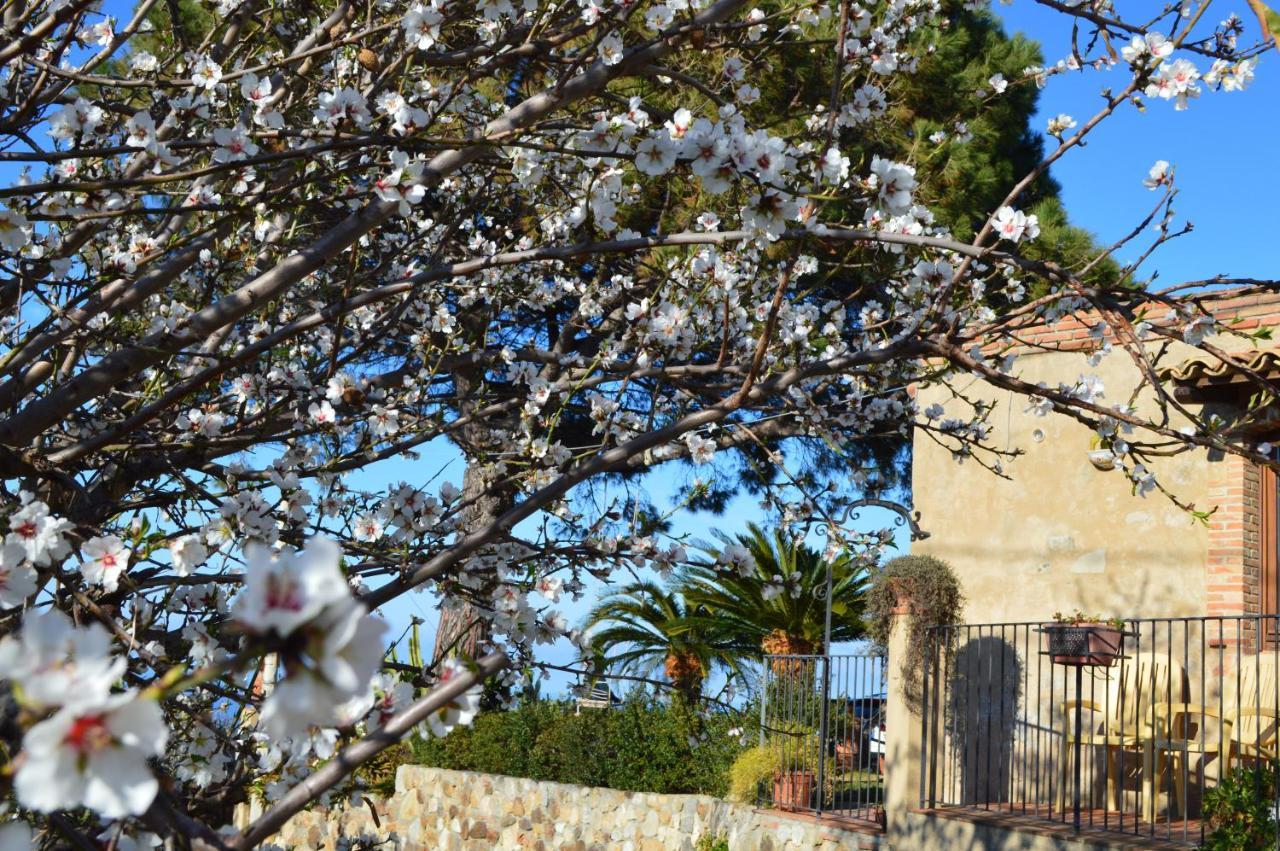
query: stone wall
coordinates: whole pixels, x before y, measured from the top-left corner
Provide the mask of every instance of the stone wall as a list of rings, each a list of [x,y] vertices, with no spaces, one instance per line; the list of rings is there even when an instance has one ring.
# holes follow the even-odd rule
[[[644,794],[414,766],[400,766],[396,778],[396,793],[389,799],[367,805],[303,812],[294,817],[271,842],[278,848],[334,851],[345,840],[364,838],[382,843],[361,846],[382,849],[427,849],[443,851],[642,851],[692,851],[701,835],[727,837],[731,851],[829,851],[879,848],[878,837],[818,824],[809,819],[787,817],[706,796]]]

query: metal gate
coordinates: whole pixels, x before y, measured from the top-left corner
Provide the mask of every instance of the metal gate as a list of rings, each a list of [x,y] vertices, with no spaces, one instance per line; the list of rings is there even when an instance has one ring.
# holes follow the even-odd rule
[[[886,692],[886,657],[869,652],[843,655],[766,655],[762,681],[760,742],[772,751],[774,770],[773,780],[761,792],[761,805],[824,816],[880,823],[883,810]]]

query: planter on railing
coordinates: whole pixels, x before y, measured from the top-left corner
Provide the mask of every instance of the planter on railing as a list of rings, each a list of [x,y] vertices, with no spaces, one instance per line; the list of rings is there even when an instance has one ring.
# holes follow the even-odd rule
[[[1079,666],[1111,666],[1122,654],[1123,629],[1107,623],[1049,623],[1042,626],[1052,663]]]

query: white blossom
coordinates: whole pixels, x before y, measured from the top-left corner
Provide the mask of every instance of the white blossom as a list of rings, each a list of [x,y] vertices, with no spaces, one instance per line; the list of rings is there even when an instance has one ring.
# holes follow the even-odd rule
[[[21,805],[44,813],[83,805],[110,819],[141,814],[149,808],[159,788],[145,760],[162,754],[169,734],[157,703],[132,691],[104,698],[100,703],[68,705],[30,729],[23,739],[23,759],[14,778],[14,789]]]

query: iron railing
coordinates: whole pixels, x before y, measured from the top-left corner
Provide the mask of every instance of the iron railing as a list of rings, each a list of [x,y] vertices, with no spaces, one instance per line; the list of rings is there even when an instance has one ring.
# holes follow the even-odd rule
[[[1077,641],[1075,649],[1057,644],[1052,656],[1044,623],[969,624],[935,627],[930,631],[920,710],[924,751],[921,779],[921,805],[930,808],[967,808],[1060,822],[1081,829],[1123,832],[1192,845],[1202,843],[1206,829],[1202,808],[1205,794],[1233,770],[1276,759],[1280,701],[1280,616],[1126,619],[1114,661],[1108,658],[1106,628],[1053,636]]]
[[[760,743],[773,750],[774,774],[761,791],[761,805],[831,817],[879,822],[883,803],[884,767],[885,657],[870,652],[863,654],[831,655],[766,655],[762,679]]]

